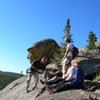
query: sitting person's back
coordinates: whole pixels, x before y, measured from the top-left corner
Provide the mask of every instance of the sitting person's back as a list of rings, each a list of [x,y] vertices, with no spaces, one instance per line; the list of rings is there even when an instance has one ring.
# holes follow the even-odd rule
[[[75,80],[71,81],[71,84],[78,84],[79,85],[78,88],[83,88],[84,80],[84,72],[82,68],[80,67],[78,67],[77,74]]]

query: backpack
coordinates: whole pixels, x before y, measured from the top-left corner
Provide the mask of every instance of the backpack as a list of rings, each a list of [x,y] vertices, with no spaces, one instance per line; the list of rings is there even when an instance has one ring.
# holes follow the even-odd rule
[[[72,56],[73,59],[77,57],[79,53],[79,51],[77,47],[73,46],[73,51],[72,52],[73,58]]]

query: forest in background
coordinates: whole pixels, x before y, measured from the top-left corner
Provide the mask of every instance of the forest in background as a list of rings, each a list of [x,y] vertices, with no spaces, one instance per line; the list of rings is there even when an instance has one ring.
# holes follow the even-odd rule
[[[4,73],[0,73],[0,90],[1,90],[9,84],[15,80],[20,78],[24,75],[20,74],[14,75],[10,75],[5,73],[4,75]]]

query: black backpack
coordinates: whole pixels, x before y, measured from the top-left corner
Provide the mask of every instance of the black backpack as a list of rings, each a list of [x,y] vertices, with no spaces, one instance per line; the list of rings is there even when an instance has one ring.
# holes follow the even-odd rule
[[[79,53],[79,51],[77,47],[73,46],[73,53],[72,51],[73,58],[72,56],[73,59],[77,57]]]

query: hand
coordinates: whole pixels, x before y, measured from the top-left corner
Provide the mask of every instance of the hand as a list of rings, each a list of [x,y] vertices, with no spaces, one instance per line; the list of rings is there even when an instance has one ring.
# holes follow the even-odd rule
[[[77,78],[75,74],[73,77],[75,80]]]
[[[71,85],[71,82],[67,82],[67,84]]]
[[[43,73],[43,70],[40,70],[38,71],[40,75],[41,74]]]
[[[68,77],[65,76],[61,78],[65,79]]]

